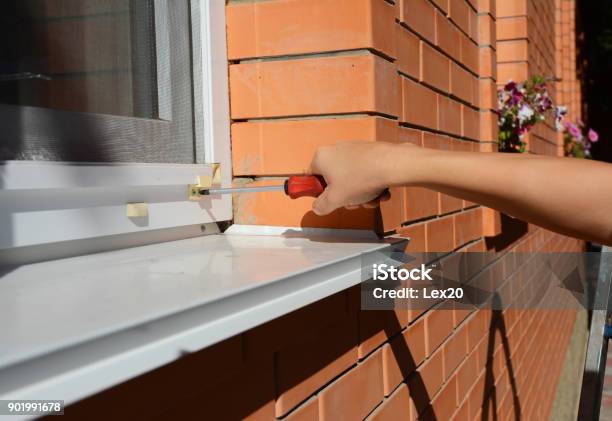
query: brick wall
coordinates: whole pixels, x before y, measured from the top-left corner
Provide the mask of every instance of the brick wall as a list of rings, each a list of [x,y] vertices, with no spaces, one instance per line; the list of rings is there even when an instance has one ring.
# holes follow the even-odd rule
[[[498,59],[499,83],[503,84],[510,80],[521,81],[535,75],[541,75],[552,79],[557,76],[556,67],[555,43],[557,18],[555,0],[519,0],[510,2],[501,0],[497,0],[498,10],[497,28],[498,32]],[[527,147],[530,152],[551,155],[563,155],[563,144],[559,140],[555,128],[554,119],[550,116],[546,121],[534,127],[526,138]],[[556,104],[559,100],[555,82],[550,82],[549,91]]]
[[[443,301],[430,311],[365,311],[360,309],[360,287],[354,287],[265,324],[73,405],[66,410],[66,419],[154,419],[274,420],[281,417],[287,420],[416,420],[462,420],[503,419],[547,419],[575,318],[575,310],[522,310],[510,308],[502,311],[454,309]],[[575,251],[581,247],[580,242],[539,229],[532,229],[509,249],[514,253],[484,255],[479,253],[456,254],[462,263],[450,256],[447,265],[472,268],[474,282],[482,288],[497,286],[501,299],[526,303],[540,294],[543,268],[532,257],[534,252]],[[563,294],[548,298],[560,302],[573,299]],[[485,247],[481,239],[475,246]]]
[[[558,102],[567,106],[570,118],[578,119],[582,117],[582,101],[581,84],[577,77],[577,63],[575,58],[577,57],[576,44],[576,4],[575,0],[556,0],[555,4],[556,8],[556,34],[555,41],[556,65],[555,69],[557,77],[561,79],[557,88],[559,98]]]
[[[234,180],[236,184],[266,184],[282,176],[304,172],[317,146],[348,140],[410,142],[427,148],[496,152],[496,85],[510,78],[519,80],[537,72],[555,76],[562,70],[571,75],[571,41],[565,39],[571,11],[560,6],[570,1],[412,0],[272,0],[228,2],[227,19]],[[72,406],[66,416],[92,418],[92,414],[159,419],[169,418],[327,420],[447,420],[516,419],[546,419],[550,411],[576,311],[463,309],[444,301],[427,310],[361,311],[358,286],[337,294]],[[326,218],[313,215],[309,199],[289,201],[280,192],[235,197],[235,223],[248,224],[371,229],[410,237],[409,252],[436,252],[444,269],[461,268],[462,279],[488,291],[495,289],[507,300],[525,303],[538,294],[543,269],[530,257],[536,252],[582,251],[582,243],[518,221],[476,204],[420,188],[396,188],[392,199],[380,210],[338,211]],[[558,138],[549,121],[534,131],[529,140],[530,153],[558,154]],[[557,84],[555,95],[565,98],[571,90],[566,80]],[[564,303],[568,296],[550,297]]]
[[[549,90],[556,105],[567,105],[570,118],[578,120],[581,116],[581,85],[577,78],[576,53],[576,7],[575,0],[521,0],[511,1],[497,0],[498,65],[499,83],[503,84],[509,80],[520,81],[534,75],[541,75],[552,78],[556,78],[558,82],[549,84]],[[544,123],[537,125],[527,137],[528,148],[531,152],[550,155],[563,155],[563,139],[561,133],[556,133],[553,118],[548,118]]]
[[[317,1],[284,1],[230,2],[227,8],[228,44],[232,130],[233,171],[237,183],[265,184],[276,177],[303,172],[318,146],[341,141],[361,140],[368,141],[409,142],[426,147],[475,151],[492,151],[497,136],[495,120],[495,13],[493,5],[487,2],[408,0],[394,4],[381,0],[325,0]],[[416,237],[430,250],[449,251],[483,235],[484,221],[495,220],[495,216],[471,203],[420,188],[397,188],[392,191],[392,199],[381,210],[338,211],[327,217],[317,217],[310,211],[312,200],[287,201],[283,194],[243,195],[235,198],[235,222],[250,224],[375,229],[382,232],[400,231]],[[469,221],[459,239],[453,236],[456,221]],[[405,227],[408,222],[426,220],[422,225]],[[282,215],[275,210],[283,207]]]

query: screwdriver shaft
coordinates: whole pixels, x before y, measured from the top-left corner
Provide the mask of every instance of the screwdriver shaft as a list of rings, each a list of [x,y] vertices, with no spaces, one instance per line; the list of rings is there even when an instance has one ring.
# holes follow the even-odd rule
[[[210,195],[224,194],[241,193],[252,193],[261,192],[280,191],[284,190],[284,185],[276,185],[274,186],[251,187],[233,188],[227,188],[205,189],[201,189],[201,194]]]

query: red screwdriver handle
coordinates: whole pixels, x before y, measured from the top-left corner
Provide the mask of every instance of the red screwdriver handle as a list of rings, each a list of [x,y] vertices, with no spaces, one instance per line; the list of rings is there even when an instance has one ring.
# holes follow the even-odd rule
[[[321,195],[326,188],[326,184],[322,176],[316,175],[305,175],[301,176],[291,176],[285,181],[284,188],[285,192],[292,200],[300,197],[317,197]]]

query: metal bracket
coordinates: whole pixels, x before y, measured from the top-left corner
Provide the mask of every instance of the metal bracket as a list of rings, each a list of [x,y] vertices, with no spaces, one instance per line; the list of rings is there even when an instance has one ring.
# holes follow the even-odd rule
[[[148,217],[148,204],[143,202],[137,203],[127,203],[126,208],[126,216],[130,218],[141,218]]]
[[[201,201],[204,195],[200,192],[203,189],[219,188],[221,185],[221,167],[219,163],[212,163],[211,166],[212,172],[212,176],[198,176],[197,184],[192,184],[188,186],[188,201]]]

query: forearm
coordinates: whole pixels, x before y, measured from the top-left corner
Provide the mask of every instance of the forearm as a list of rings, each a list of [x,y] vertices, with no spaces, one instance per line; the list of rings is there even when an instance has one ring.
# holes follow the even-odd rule
[[[590,161],[519,154],[497,154],[441,151],[429,149],[411,149],[396,155],[393,174],[389,174],[389,185],[413,185],[425,187],[488,206],[513,216],[561,233],[608,244],[612,243],[612,165]]]

